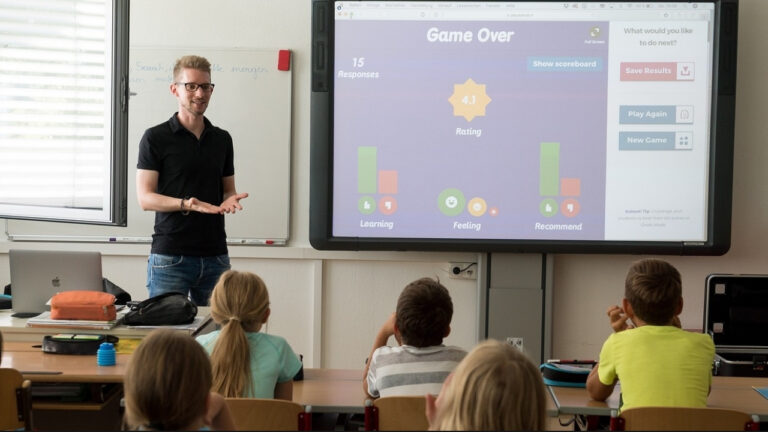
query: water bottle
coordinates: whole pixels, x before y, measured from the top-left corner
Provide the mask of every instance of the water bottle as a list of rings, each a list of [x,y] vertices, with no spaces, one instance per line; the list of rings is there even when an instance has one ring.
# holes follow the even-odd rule
[[[97,352],[97,366],[114,366],[116,363],[116,354],[113,343],[105,342],[100,344],[100,346]]]

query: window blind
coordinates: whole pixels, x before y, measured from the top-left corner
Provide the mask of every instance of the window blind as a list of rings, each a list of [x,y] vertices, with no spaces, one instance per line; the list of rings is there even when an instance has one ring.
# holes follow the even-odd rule
[[[127,44],[116,41],[118,27],[127,40],[127,22],[123,26],[115,9],[117,0],[0,0],[0,214],[6,217],[61,220],[66,219],[99,223],[114,223],[120,219],[113,200],[125,198],[125,181],[113,178],[122,170],[114,170],[121,146],[125,146],[121,112],[120,75],[115,59],[127,58]],[[116,186],[122,184],[122,198]]]

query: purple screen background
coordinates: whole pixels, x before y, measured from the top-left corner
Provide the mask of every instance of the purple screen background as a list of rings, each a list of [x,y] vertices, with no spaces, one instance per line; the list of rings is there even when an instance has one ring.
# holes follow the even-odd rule
[[[604,36],[608,34],[607,22],[433,22],[357,21],[336,21],[335,72],[379,72],[379,79],[334,79],[334,109],[333,236],[367,237],[519,239],[604,239],[606,98],[608,42],[588,45],[590,27],[600,25]],[[540,213],[539,170],[541,142],[560,142],[560,176],[581,179],[580,214],[569,218],[559,213],[549,218]],[[360,146],[377,146],[377,169],[398,171],[397,211],[389,216],[377,212],[366,216],[358,211],[358,202],[363,195],[357,191],[357,151]],[[450,101],[455,86],[470,78],[486,87],[486,94],[492,99],[483,115],[470,120],[454,115]],[[461,190],[466,198],[481,197],[500,212],[497,217],[486,214],[475,218],[466,209],[456,217],[443,214],[437,204],[439,193],[448,187]],[[603,67],[592,71],[528,71],[529,57],[600,58]],[[426,36],[430,26],[445,30],[472,31],[476,39],[469,43],[429,43]],[[494,31],[514,30],[511,42],[477,42],[477,31],[484,26]],[[582,224],[581,231],[542,231],[533,229],[536,222],[547,224]],[[393,230],[361,228],[361,221],[394,222]],[[454,222],[480,223],[481,230],[454,230]],[[456,135],[456,128],[482,129],[481,137]],[[365,58],[364,67],[353,68],[353,58]],[[384,195],[370,194],[376,201]],[[559,204],[565,197],[553,197]]]

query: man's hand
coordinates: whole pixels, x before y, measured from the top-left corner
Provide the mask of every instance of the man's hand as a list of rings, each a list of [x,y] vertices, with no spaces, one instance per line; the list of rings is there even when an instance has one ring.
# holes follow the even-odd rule
[[[234,214],[236,211],[244,209],[239,202],[240,200],[248,197],[248,193],[238,193],[240,194],[235,194],[228,197],[223,201],[219,207],[222,209],[221,213],[230,213]]]
[[[617,305],[612,305],[614,306],[609,307],[606,313],[609,317],[611,326],[615,332],[619,332],[627,329],[631,329],[635,327],[633,326],[629,320],[629,317],[621,307]]]
[[[184,210],[192,211],[201,213],[210,214],[219,214],[223,213],[222,208],[203,201],[201,201],[196,198],[192,197],[184,201]]]

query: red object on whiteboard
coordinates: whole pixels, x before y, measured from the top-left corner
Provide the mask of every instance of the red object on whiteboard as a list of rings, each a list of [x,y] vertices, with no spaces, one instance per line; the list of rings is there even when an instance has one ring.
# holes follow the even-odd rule
[[[286,71],[290,70],[290,66],[291,52],[290,50],[279,50],[278,59],[278,63],[277,68],[282,71]]]

